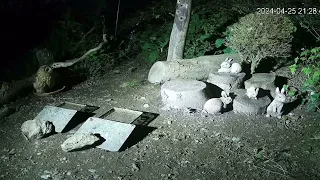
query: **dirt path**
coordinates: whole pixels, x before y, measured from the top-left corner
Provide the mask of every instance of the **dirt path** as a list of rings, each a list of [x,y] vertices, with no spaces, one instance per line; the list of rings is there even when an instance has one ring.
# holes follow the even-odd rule
[[[231,112],[215,117],[203,117],[198,114],[191,114],[187,112],[166,112],[162,110],[159,98],[160,85],[151,85],[145,81],[148,69],[139,67],[135,72],[128,72],[129,65],[119,69],[120,73],[112,72],[104,77],[89,80],[78,85],[71,90],[62,94],[40,98],[33,95],[13,103],[19,107],[19,111],[0,121],[0,179],[64,179],[68,180],[79,179],[102,179],[106,180],[133,179],[193,179],[298,179],[320,179],[320,118],[314,114],[310,114],[298,109],[294,111],[292,116],[288,116],[281,120],[275,119],[268,119],[263,116],[255,117],[248,117],[235,114]],[[91,149],[78,152],[66,153],[61,150],[60,144],[75,131],[54,135],[42,140],[27,142],[20,133],[20,126],[25,121],[34,118],[44,105],[50,104],[55,105],[65,101],[100,106],[103,111],[115,107],[121,107],[136,110],[141,110],[161,114],[149,125],[158,128],[137,144],[122,152],[117,153],[104,151],[100,149]],[[146,104],[150,105],[146,109]]]

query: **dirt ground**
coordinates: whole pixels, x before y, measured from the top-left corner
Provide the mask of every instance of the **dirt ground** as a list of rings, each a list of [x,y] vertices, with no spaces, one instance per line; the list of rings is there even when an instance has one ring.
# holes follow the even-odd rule
[[[63,93],[45,97],[39,97],[31,95],[13,103],[19,111],[0,121],[0,179],[8,180],[20,179],[24,180],[33,179],[64,179],[69,180],[80,179],[89,180],[93,179],[116,180],[125,180],[129,179],[142,180],[153,179],[245,179],[295,179],[299,180],[314,179],[320,179],[320,117],[316,114],[308,113],[298,107],[293,112],[282,119],[268,118],[263,116],[249,117],[228,112],[219,116],[212,116],[204,117],[197,113],[181,112],[170,112],[161,110],[162,105],[159,98],[160,94],[160,85],[154,85],[146,82],[148,67],[139,67],[133,72],[128,71],[133,64],[128,64],[110,72],[103,77],[88,80]],[[96,148],[80,151],[67,153],[62,151],[60,146],[75,130],[61,134],[56,134],[41,140],[26,141],[20,131],[21,124],[27,120],[33,119],[42,109],[46,105],[56,105],[66,101],[99,106],[103,111],[116,107],[158,113],[159,115],[149,126],[157,128],[138,143],[121,152],[109,152]]]

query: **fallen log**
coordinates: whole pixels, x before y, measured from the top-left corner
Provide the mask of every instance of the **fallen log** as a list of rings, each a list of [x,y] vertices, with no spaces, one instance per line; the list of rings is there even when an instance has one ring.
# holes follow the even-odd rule
[[[223,54],[219,55],[203,56],[197,58],[180,60],[174,61],[159,61],[154,64],[151,68],[149,72],[148,79],[149,82],[157,84],[159,83],[163,83],[172,79],[176,79],[178,78],[185,79],[204,80],[208,79],[209,74],[211,70],[216,70],[217,72],[220,67],[220,64],[228,57],[234,59],[234,62],[240,63],[240,58],[239,54]]]
[[[22,80],[18,81],[14,83],[12,83],[12,86],[10,91],[6,93],[4,97],[0,99],[0,107],[13,101],[14,101],[20,97],[26,96],[28,94],[33,91],[33,85],[32,87],[34,77],[30,77]]]

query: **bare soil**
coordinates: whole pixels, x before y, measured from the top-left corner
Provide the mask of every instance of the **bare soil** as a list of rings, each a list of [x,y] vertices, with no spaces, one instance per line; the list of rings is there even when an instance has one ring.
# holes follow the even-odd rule
[[[162,105],[160,101],[160,85],[153,85],[146,81],[149,67],[140,67],[134,72],[128,71],[133,64],[127,64],[116,71],[112,71],[104,76],[88,80],[74,87],[69,91],[52,96],[42,97],[31,95],[13,103],[19,109],[14,114],[0,121],[0,179],[8,180],[21,179],[55,179],[78,180],[101,179],[108,180],[147,179],[229,179],[295,179],[299,180],[314,179],[320,179],[320,120],[319,115],[307,112],[303,109],[297,108],[289,115],[284,116],[281,120],[274,118],[266,118],[265,116],[249,117],[228,112],[221,115],[204,117],[197,113],[183,111],[175,112],[161,110]],[[21,124],[27,120],[33,119],[42,109],[46,105],[56,105],[66,101],[83,104],[99,106],[102,111],[117,107],[156,113],[160,114],[149,126],[156,128],[141,141],[121,152],[109,152],[97,148],[67,153],[62,151],[60,146],[75,130],[60,134],[56,134],[40,140],[26,141],[20,131]]]

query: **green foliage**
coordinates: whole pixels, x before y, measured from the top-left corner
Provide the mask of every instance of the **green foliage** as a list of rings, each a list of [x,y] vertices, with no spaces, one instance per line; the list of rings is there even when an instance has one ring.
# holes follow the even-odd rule
[[[81,62],[75,64],[72,68],[74,71],[76,73],[81,76],[86,77],[91,77],[102,76],[108,69],[114,65],[116,57],[115,55],[111,53],[107,53],[103,51],[95,51],[97,52],[93,52],[89,55],[88,55],[86,59]]]
[[[153,63],[159,60],[161,56],[165,54],[164,52],[164,48],[168,45],[170,38],[170,31],[172,27],[172,25],[166,24],[162,26],[165,28],[158,30],[160,31],[153,31],[152,29],[146,30],[146,31],[142,33],[137,35],[138,40],[141,45],[142,56],[147,58],[145,60],[148,62]]]
[[[226,42],[230,39],[230,31],[227,30],[227,31],[222,34],[224,34],[224,38],[220,38],[216,39],[215,44],[216,48],[219,48],[224,47],[223,51],[222,49],[223,53],[223,54],[232,53],[237,53],[236,51],[229,47],[227,47],[225,46]]]
[[[71,57],[75,51],[74,46],[75,48],[75,44],[79,42],[81,38],[81,34],[85,32],[85,27],[74,19],[70,12],[67,12],[59,22],[55,25],[51,34],[51,36],[46,46],[53,54],[55,58],[59,60]]]
[[[189,25],[186,41],[185,47],[184,58],[192,58],[202,56],[211,51],[215,50],[215,48],[219,48],[223,43],[221,38],[219,42],[214,42],[214,39],[218,36],[220,36],[219,28],[225,25],[225,23],[233,18],[229,10],[222,11],[218,13],[214,12],[211,7],[207,7],[207,4],[203,5],[195,6],[192,13]],[[225,52],[231,51],[230,49],[226,49]]]
[[[295,63],[289,67],[292,74],[298,73],[297,72],[299,68],[299,71],[304,73],[307,77],[305,80],[302,90],[307,93],[306,97],[305,97],[304,101],[308,102],[308,110],[311,111],[318,111],[320,107],[320,53],[320,47],[316,47],[312,49],[307,49],[301,52],[299,57],[294,58]]]
[[[209,19],[206,17],[202,17],[205,15],[197,13],[196,13],[191,16],[191,17],[186,40],[184,56],[186,58],[191,58],[195,57],[202,56],[208,51],[212,50],[215,47],[210,39],[213,35],[211,31],[210,30],[211,26],[208,22]]]
[[[80,57],[89,50],[96,47],[102,40],[102,31],[104,27],[104,23],[103,19],[99,19],[98,18],[96,22],[92,22],[93,26],[89,27],[77,22],[69,10],[56,25],[53,29],[50,39],[46,45],[47,48],[52,52],[53,52],[54,56],[57,61],[63,61]],[[105,71],[114,64],[113,60],[120,57],[123,53],[114,53],[106,52],[106,49],[108,49],[108,44],[105,44],[100,50],[90,53],[86,58],[86,59],[76,64],[71,67],[72,69],[77,75],[87,77],[92,77],[104,74]]]
[[[290,96],[294,96],[298,93],[294,90],[291,90],[293,89],[288,87],[290,86],[286,84],[284,85],[283,86],[283,87],[286,93],[287,91],[288,93],[288,95]]]
[[[259,64],[261,60],[267,57],[289,57],[291,52],[291,43],[293,38],[293,34],[296,30],[296,28],[289,18],[283,15],[269,14],[260,14],[252,13],[240,18],[239,23],[236,23],[228,28],[230,32],[230,37],[227,41],[227,46],[235,50],[240,54],[241,60],[247,62],[251,62],[251,73],[254,73],[256,68]]]

